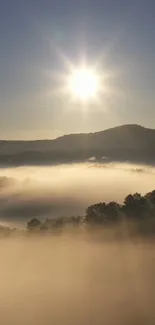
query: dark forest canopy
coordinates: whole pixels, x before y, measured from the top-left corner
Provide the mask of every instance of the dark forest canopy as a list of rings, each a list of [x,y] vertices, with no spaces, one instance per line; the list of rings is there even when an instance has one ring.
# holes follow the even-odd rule
[[[25,230],[12,229],[8,227],[0,226],[0,235],[4,235],[7,236],[11,234],[36,233],[49,232],[55,230],[61,230],[67,227],[83,227],[88,225],[93,227],[98,226],[102,227],[117,226],[121,226],[124,222],[128,225],[134,224],[134,227],[136,224],[136,231],[149,234],[155,234],[155,190],[152,191],[143,196],[139,193],[130,194],[125,197],[123,204],[120,204],[114,201],[108,202],[109,203],[102,202],[91,205],[86,208],[84,216],[60,217],[59,218],[45,219],[42,221],[36,218],[32,218],[27,224],[27,226]]]
[[[103,202],[91,205],[86,209],[84,216],[66,217],[59,218],[55,219],[46,219],[42,222],[35,218],[29,221],[26,228],[30,231],[42,230],[59,229],[65,226],[70,225],[94,225],[101,225],[105,226],[112,225],[116,225],[120,224],[124,221],[138,222],[138,224],[148,225],[150,224],[152,230],[155,229],[155,190],[143,196],[139,193],[131,194],[127,195],[124,200],[123,205],[113,201],[107,203]]]

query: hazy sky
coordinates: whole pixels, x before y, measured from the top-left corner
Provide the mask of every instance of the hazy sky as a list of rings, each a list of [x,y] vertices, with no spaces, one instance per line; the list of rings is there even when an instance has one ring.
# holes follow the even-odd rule
[[[154,38],[155,22],[155,0],[149,0],[63,0],[0,0],[0,75],[0,138],[39,138],[54,137],[61,134],[73,132],[85,132],[99,130],[125,123],[137,123],[150,127],[154,127],[155,113],[155,66],[154,62],[155,54],[155,42]],[[84,56],[90,66],[97,62],[101,73],[107,72],[110,76],[108,80],[109,93],[102,96],[99,103],[92,103],[84,107],[78,102],[74,103],[66,96],[56,90],[63,85],[63,79],[57,76],[68,74],[65,58],[78,66]]]

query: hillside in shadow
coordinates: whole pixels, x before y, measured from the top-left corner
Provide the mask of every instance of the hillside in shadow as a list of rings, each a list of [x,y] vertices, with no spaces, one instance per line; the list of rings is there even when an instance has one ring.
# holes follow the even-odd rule
[[[117,127],[95,133],[83,134],[72,134],[63,136],[53,140],[22,141],[0,141],[0,165],[21,165],[26,164],[31,165],[54,164],[74,162],[82,162],[88,160],[92,157],[97,161],[101,162],[104,161],[118,161],[123,162],[128,161],[134,163],[155,164],[155,130],[142,127],[138,125],[125,125]]]

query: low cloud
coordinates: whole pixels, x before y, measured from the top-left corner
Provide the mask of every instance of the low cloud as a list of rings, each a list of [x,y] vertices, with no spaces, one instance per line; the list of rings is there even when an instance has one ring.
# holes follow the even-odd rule
[[[47,218],[61,217],[62,216],[83,215],[87,206],[94,203],[102,201],[109,201],[114,200],[121,203],[125,196],[129,193],[139,192],[143,194],[154,189],[154,180],[151,175],[155,172],[154,167],[141,166],[137,166],[126,164],[95,164],[92,162],[84,164],[65,165],[49,167],[27,167],[0,169],[0,221],[7,224],[11,223],[17,225],[24,224],[33,217],[38,217],[42,219]]]

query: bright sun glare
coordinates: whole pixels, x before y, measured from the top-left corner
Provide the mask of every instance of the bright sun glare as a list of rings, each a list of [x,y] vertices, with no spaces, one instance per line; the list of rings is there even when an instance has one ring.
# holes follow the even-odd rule
[[[68,85],[69,91],[73,97],[80,98],[78,99],[84,100],[88,100],[96,96],[99,90],[100,82],[99,83],[99,78],[95,72],[95,71],[92,70],[88,68],[80,68],[72,71],[71,75],[69,76]]]

